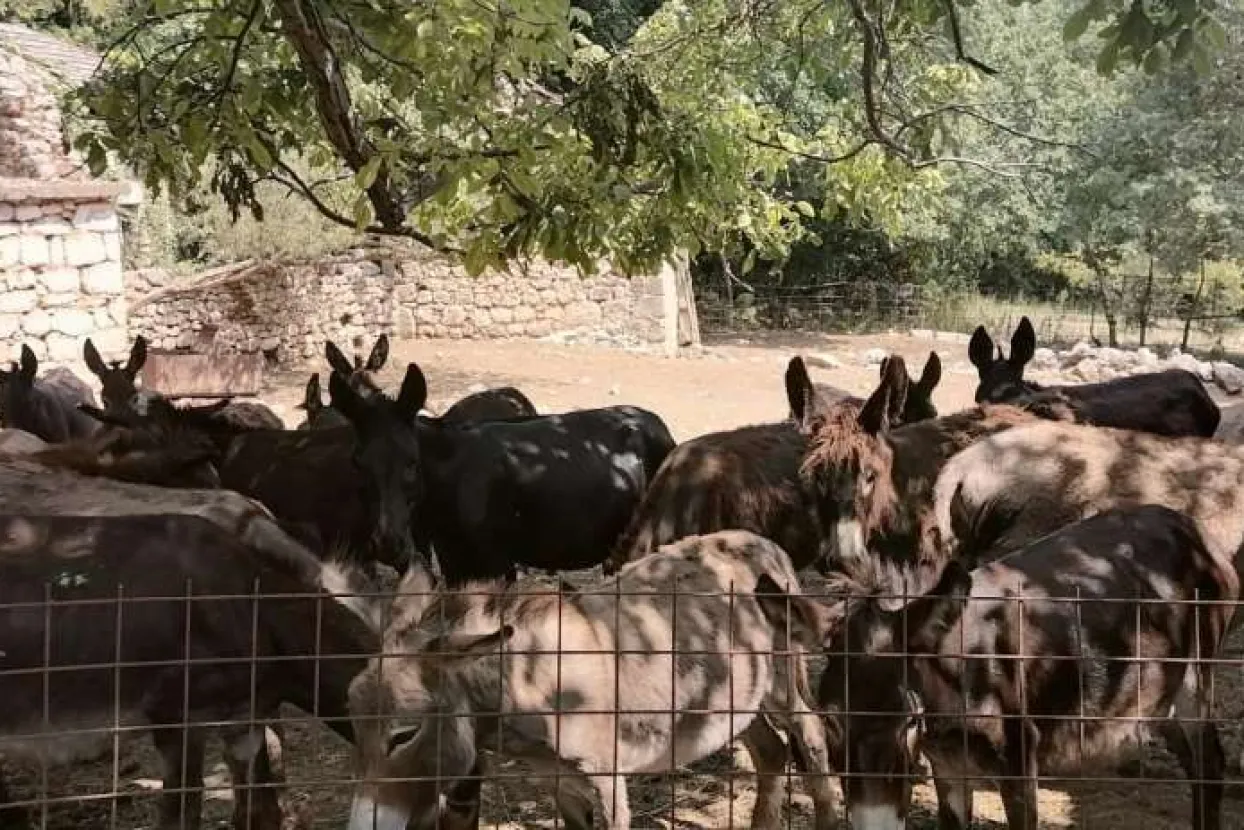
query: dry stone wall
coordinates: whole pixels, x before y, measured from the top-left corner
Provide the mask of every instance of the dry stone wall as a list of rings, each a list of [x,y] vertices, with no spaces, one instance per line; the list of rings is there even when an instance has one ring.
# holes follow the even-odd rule
[[[73,164],[63,151],[60,109],[42,74],[16,53],[0,48],[0,176],[39,178],[63,177],[73,171]]]
[[[41,361],[79,367],[84,339],[92,336],[102,349],[113,351],[125,349],[127,317],[121,258],[121,232],[113,201],[119,186],[107,183],[0,179],[0,353],[0,359],[15,359],[22,343],[29,345]]]
[[[369,344],[382,331],[399,337],[474,338],[547,337],[598,342],[613,345],[662,349],[675,339],[676,309],[673,272],[631,278],[608,271],[590,277],[544,262],[533,262],[503,274],[490,273],[473,278],[447,259],[429,254],[396,261],[379,255],[359,255],[318,263],[255,266],[233,276],[185,282],[158,271],[136,271],[127,275],[130,334],[145,334],[157,348],[202,350],[210,345],[231,351],[263,351],[285,363],[319,359],[326,338],[344,345]]]

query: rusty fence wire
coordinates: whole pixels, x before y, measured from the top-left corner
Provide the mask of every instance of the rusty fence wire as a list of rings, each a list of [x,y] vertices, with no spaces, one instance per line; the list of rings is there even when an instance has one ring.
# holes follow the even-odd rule
[[[1029,791],[1042,827],[1120,828],[1160,813],[1171,826],[1193,827],[1192,783],[1205,827],[1244,827],[1244,805],[1238,801],[1243,703],[1239,642],[1202,643],[1202,620],[1222,603],[1194,602],[1188,623],[1171,616],[1180,604],[1153,598],[1117,600],[1013,595],[961,600],[961,614],[946,621],[958,646],[908,648],[919,633],[911,596],[859,607],[809,581],[803,593],[758,606],[751,587],[722,595],[683,591],[622,593],[617,584],[543,585],[444,596],[385,592],[353,596],[268,594],[200,595],[191,583],[177,596],[73,596],[73,586],[48,586],[44,596],[0,605],[0,707],[3,717],[0,827],[112,828],[216,826],[224,821],[240,828],[348,827],[353,830],[441,827],[587,827],[609,815],[634,827],[751,827],[755,809],[767,811],[759,826],[829,829],[841,819],[861,828],[936,828],[939,810],[973,814],[982,827],[1005,826],[1006,813],[1021,814]],[[969,614],[970,603],[988,601],[990,614]],[[1119,748],[1130,740],[1140,745],[1139,761]],[[1181,769],[1180,754],[1190,752],[1194,768]],[[822,610],[816,629],[806,609]],[[196,756],[210,736],[206,762]]]

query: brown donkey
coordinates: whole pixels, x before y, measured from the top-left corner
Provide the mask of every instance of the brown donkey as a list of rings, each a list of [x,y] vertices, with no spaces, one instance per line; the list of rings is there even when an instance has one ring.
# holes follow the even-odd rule
[[[979,779],[997,779],[1010,830],[1038,830],[1037,780],[1041,774],[1082,774],[1089,767],[1120,760],[1137,739],[1157,731],[1178,759],[1193,789],[1193,828],[1219,830],[1224,758],[1217,728],[1209,718],[1213,695],[1213,667],[1239,587],[1235,572],[1209,553],[1192,520],[1164,507],[1147,505],[1107,512],[1074,524],[972,572],[959,560],[948,563],[935,588],[898,610],[886,610],[877,600],[893,587],[878,562],[864,563],[855,579],[841,579],[848,601],[823,602],[810,596],[788,596],[762,577],[755,593],[774,626],[797,636],[806,650],[823,650],[828,662],[818,690],[818,708],[828,713],[829,734],[846,736],[836,766],[849,772],[842,785],[853,829],[888,830],[904,827],[921,754],[930,762],[938,798],[938,825],[945,830],[964,830],[972,824],[972,790]]]
[[[1244,447],[1201,438],[1169,438],[1144,433],[1063,423],[1038,423],[988,437],[958,454],[946,464],[935,485],[935,533],[929,534],[947,552],[967,545],[989,556],[1009,550],[1072,522],[1112,508],[1144,503],[1161,504],[1190,516],[1196,522],[1211,553],[1240,572],[1244,566]]]
[[[888,414],[902,409],[906,393],[906,370],[900,357],[893,358],[880,385],[861,409],[846,404],[817,409],[813,389],[792,390],[793,396],[802,393],[802,400],[792,400],[792,408],[805,411],[799,426],[810,438],[800,471],[803,485],[812,493],[828,559],[837,565],[866,557],[870,549],[890,559],[917,566],[922,573],[920,584],[927,589],[936,579],[942,562],[920,558],[921,539],[930,523],[934,483],[943,465],[955,454],[985,436],[1045,418],[1071,418],[1071,412],[1056,401],[1046,403],[1028,402],[1023,409],[1007,405],[983,406],[895,429],[888,427]]]
[[[678,445],[664,461],[644,499],[604,567],[607,573],[685,536],[727,529],[747,529],[776,542],[789,554],[796,569],[823,564],[821,556],[824,547],[813,494],[799,477],[800,463],[808,448],[808,438],[797,426],[809,411],[835,407],[861,409],[866,402],[813,383],[800,356],[790,360],[784,379],[793,422],[754,425],[700,436]],[[941,376],[940,359],[932,351],[919,382],[911,382],[900,357],[894,373],[901,369],[908,393],[904,404],[886,413],[887,422],[895,426],[936,417],[931,395]],[[889,357],[882,365],[882,378],[886,377],[891,362]]]

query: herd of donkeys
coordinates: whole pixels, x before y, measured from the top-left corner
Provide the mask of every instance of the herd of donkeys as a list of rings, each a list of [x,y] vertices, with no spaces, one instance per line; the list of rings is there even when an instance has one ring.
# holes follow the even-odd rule
[[[139,337],[126,361],[106,362],[88,340],[83,357],[102,388],[100,399],[68,370],[39,371],[29,348],[0,380],[0,755],[66,763],[98,757],[121,732],[148,731],[164,764],[158,830],[198,828],[205,743],[211,733],[225,739],[238,830],[282,827],[279,707],[300,708],[355,746],[356,775],[349,830],[479,827],[482,784],[497,774],[497,756],[530,762],[548,781],[566,828],[630,827],[626,776],[668,772],[742,741],[757,773],[753,828],[779,827],[790,765],[813,804],[816,830],[837,828],[843,806],[855,830],[896,830],[906,825],[913,781],[932,774],[941,828],[969,828],[975,787],[996,782],[1012,830],[1038,830],[1038,777],[1124,761],[1123,749],[1155,735],[1165,741],[1190,780],[1192,828],[1220,830],[1227,758],[1215,722],[1212,674],[1234,625],[1244,558],[1244,446],[1215,437],[1224,416],[1196,375],[1175,369],[1076,386],[1043,387],[1023,378],[1037,343],[1027,317],[1014,332],[1008,356],[979,328],[968,346],[979,377],[975,407],[941,416],[932,403],[942,370],[935,352],[914,380],[901,356],[888,357],[867,400],[812,381],[798,356],[786,369],[787,418],[675,442],[659,415],[631,405],[542,414],[513,386],[481,391],[431,415],[425,374],[411,362],[395,395],[379,387],[389,341],[352,360],[328,342],[328,405],[313,374],[297,430],[255,401],[181,407],[138,384],[147,346]],[[26,822],[28,804],[0,782],[0,827]],[[519,567],[558,572],[602,566],[602,579],[520,580]]]

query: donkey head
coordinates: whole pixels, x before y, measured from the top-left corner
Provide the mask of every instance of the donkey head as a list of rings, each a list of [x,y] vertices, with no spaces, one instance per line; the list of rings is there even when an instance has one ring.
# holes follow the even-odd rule
[[[936,418],[938,414],[932,400],[932,393],[941,380],[942,370],[940,358],[936,351],[930,352],[919,380],[913,380],[908,376],[908,390],[904,406],[896,421],[892,422],[890,426],[898,426]],[[881,362],[880,374],[883,379],[886,375],[888,361],[892,358],[888,357]]]
[[[764,614],[775,627],[793,632],[809,650],[823,651],[827,662],[818,691],[817,708],[826,712],[832,751],[837,767],[854,772],[841,783],[854,828],[903,828],[911,800],[911,783],[917,776],[925,725],[921,675],[913,665],[939,651],[944,638],[961,618],[966,597],[971,593],[972,576],[963,564],[952,560],[945,568],[936,586],[928,593],[893,611],[882,610],[882,599],[902,591],[884,568],[856,569],[857,578],[845,577],[846,595],[830,608],[822,598],[786,596],[773,582],[762,577],[755,592]]]
[[[809,445],[801,466],[800,476],[815,500],[826,548],[824,553],[830,561],[846,561],[865,557],[868,536],[889,517],[895,508],[896,496],[891,477],[893,453],[886,439],[889,427],[904,409],[909,379],[902,357],[894,356],[887,361],[880,385],[861,407],[845,401],[826,408],[818,407],[816,396],[809,382],[801,388],[788,387],[792,412],[796,414],[801,431],[809,437]]]
[[[29,400],[31,396],[37,371],[37,359],[27,346],[23,344],[21,354],[21,363],[11,362],[8,372],[0,370],[0,411],[4,416],[4,427],[14,428],[29,406]]]
[[[354,460],[360,472],[364,499],[374,517],[374,540],[380,547],[394,552],[404,561],[413,561],[415,547],[410,515],[423,500],[422,460],[417,429],[417,416],[427,399],[427,381],[417,365],[410,363],[397,399],[391,399],[382,393],[366,396],[357,392],[346,378],[335,372],[329,377],[330,403],[354,428],[356,433]]]
[[[322,400],[319,373],[313,373],[307,382],[303,402],[297,405],[297,408],[305,410],[306,414],[305,420],[297,426],[297,430],[315,430],[349,425],[347,420],[338,412],[331,407],[325,406]]]
[[[145,396],[140,395],[135,381],[147,358],[147,341],[140,334],[134,342],[128,359],[123,367],[119,361],[105,362],[89,337],[84,343],[84,359],[88,368],[99,380],[102,385],[101,396],[105,412],[114,415],[133,411],[142,413],[145,409]]]
[[[332,341],[326,341],[325,352],[326,358],[333,371],[347,381],[354,392],[365,397],[381,393],[381,388],[375,378],[375,374],[381,370],[387,361],[389,353],[389,342],[387,334],[380,334],[365,364],[357,353],[352,363]]]
[[[971,338],[969,345],[969,358],[977,368],[980,381],[975,394],[975,402],[980,403],[999,403],[1014,400],[1033,390],[1033,385],[1023,381],[1023,369],[1035,354],[1035,332],[1029,317],[1023,316],[1012,337],[1010,357],[1004,357],[1000,346],[996,346],[983,326],[978,326]]]
[[[401,652],[371,659],[367,668],[352,682],[348,699],[357,743],[362,783],[354,798],[349,824],[350,830],[403,830],[428,827],[462,827],[478,804],[478,782],[470,779],[480,771],[471,712],[471,697],[466,681],[481,659],[498,653],[515,632],[511,625],[500,625],[484,634],[470,629],[451,607],[459,597],[450,595],[436,601],[415,624],[403,625],[398,637],[386,637],[386,648]],[[448,810],[440,808],[441,796],[447,796]]]

